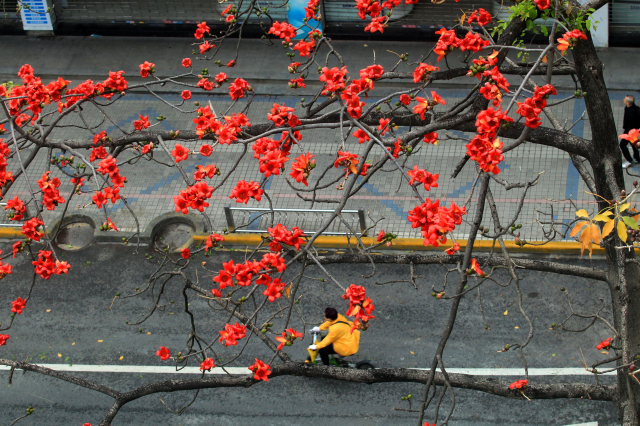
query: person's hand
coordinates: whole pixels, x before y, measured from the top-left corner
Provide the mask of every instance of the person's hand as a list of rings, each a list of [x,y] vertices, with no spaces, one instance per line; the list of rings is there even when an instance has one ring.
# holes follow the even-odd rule
[[[317,326],[315,328],[314,326],[311,330],[311,333],[318,333],[320,332],[320,328]]]
[[[308,349],[313,350],[313,351],[317,350],[317,346],[315,345],[310,345]]]

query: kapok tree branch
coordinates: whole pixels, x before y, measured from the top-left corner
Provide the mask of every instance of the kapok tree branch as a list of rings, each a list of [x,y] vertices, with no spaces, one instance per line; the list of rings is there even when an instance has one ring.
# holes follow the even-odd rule
[[[512,256],[511,260],[516,267],[532,271],[549,272],[565,275],[570,275],[607,282],[607,271],[594,268],[578,266],[571,264],[567,264],[540,260],[513,258]],[[441,254],[371,254],[371,256],[377,264],[391,263],[396,264],[456,264],[462,261],[464,255],[448,255],[443,253]],[[323,256],[318,257],[318,261],[322,264],[344,263],[348,264],[353,263],[369,263],[370,261],[366,255],[360,254],[341,254],[337,255]],[[507,266],[506,259],[500,256],[492,256],[490,259],[488,256],[474,255],[478,262],[490,266]]]

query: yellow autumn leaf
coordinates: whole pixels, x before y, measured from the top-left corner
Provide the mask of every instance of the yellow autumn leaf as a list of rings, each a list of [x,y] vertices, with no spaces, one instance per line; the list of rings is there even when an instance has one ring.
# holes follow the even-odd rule
[[[599,245],[601,241],[601,236],[600,231],[597,225],[593,224],[595,225],[591,225],[590,230],[591,238],[594,243]]]
[[[58,357],[62,357],[62,354],[58,353]]]
[[[97,340],[97,342],[101,343],[102,342],[104,341],[102,340]]]
[[[630,203],[626,203],[620,206],[620,212],[624,212],[625,211],[630,207]]]
[[[413,355],[414,355],[416,354],[412,351],[409,352]]]
[[[591,237],[589,230],[589,228],[586,228],[586,231],[582,232],[581,237],[580,235],[581,249],[581,256],[583,255],[585,247],[586,248],[588,248],[591,254],[591,246],[592,242]]]
[[[119,359],[120,361],[123,360],[123,356],[122,355]]]
[[[463,13],[463,14],[460,19],[461,26],[462,25],[463,25],[465,21],[466,17],[466,13]]]
[[[577,222],[574,228],[571,232],[570,235],[571,237],[575,237],[585,225],[589,225],[589,222],[585,221]]]
[[[508,315],[508,311],[507,309],[504,313],[505,316]]]
[[[581,217],[587,217],[587,219],[589,215],[588,214],[585,209],[581,209],[576,212],[576,216]]]
[[[626,226],[623,221],[618,221],[617,226],[617,232],[619,237],[622,241],[622,242],[626,243],[627,239],[627,233]]]
[[[602,231],[602,238],[604,238],[608,236],[610,234],[614,227],[615,223],[613,220],[611,220],[604,225]]]
[[[593,219],[594,221],[605,222],[612,220],[607,214],[597,214]],[[612,212],[608,212],[606,213],[610,213]]]

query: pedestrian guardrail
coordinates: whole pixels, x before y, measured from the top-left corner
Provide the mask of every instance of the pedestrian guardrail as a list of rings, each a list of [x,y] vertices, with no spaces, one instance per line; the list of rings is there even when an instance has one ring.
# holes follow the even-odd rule
[[[226,206],[224,209],[228,231],[239,233],[266,233],[268,228],[280,223],[290,229],[296,226],[308,234],[313,235],[326,221],[328,214],[332,214],[336,210],[326,209],[280,209],[237,207]],[[364,208],[356,210],[342,210],[341,215],[342,219],[333,220],[332,224],[321,234],[331,236],[354,235],[362,236],[366,235],[366,220]],[[237,226],[233,213],[242,215],[242,224]]]
[[[22,221],[16,221],[18,222],[13,221],[9,223],[0,223],[0,227],[22,227],[23,225]],[[6,207],[7,203],[1,203],[0,201],[0,210],[3,211],[5,205]]]

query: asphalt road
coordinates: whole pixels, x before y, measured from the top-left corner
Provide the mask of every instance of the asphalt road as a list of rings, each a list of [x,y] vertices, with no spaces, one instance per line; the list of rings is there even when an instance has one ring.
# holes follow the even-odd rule
[[[169,305],[139,326],[126,325],[147,313],[153,304],[148,294],[113,302],[116,293],[130,294],[143,287],[157,266],[158,256],[145,260],[146,247],[134,256],[134,248],[120,245],[94,245],[80,252],[60,252],[60,257],[73,265],[68,276],[38,281],[28,305],[9,330],[10,342],[0,349],[0,357],[50,364],[154,366],[165,365],[154,353],[161,346],[167,346],[173,353],[184,348],[189,328],[178,283],[168,284],[161,300]],[[416,425],[415,414],[392,409],[407,408],[400,396],[421,393],[421,386],[413,384],[386,384],[364,385],[305,378],[276,378],[248,389],[219,389],[202,391],[193,405],[179,417],[167,411],[160,398],[173,410],[190,400],[192,393],[151,396],[125,406],[113,424],[143,425],[269,425],[380,424]],[[442,284],[447,269],[442,266],[417,266],[418,290],[408,283],[374,284],[408,278],[408,266],[381,265],[373,278],[365,279],[361,275],[371,273],[368,265],[331,265],[327,269],[344,284],[364,284],[376,307],[376,318],[362,335],[359,359],[369,359],[378,367],[425,367],[430,363],[451,302],[431,297],[431,286]],[[533,320],[536,332],[525,352],[530,368],[579,368],[580,348],[589,364],[605,358],[594,346],[610,334],[600,323],[581,334],[548,330],[552,322],[560,323],[568,313],[566,298],[559,288],[565,287],[572,296],[574,307],[582,313],[593,313],[609,295],[603,283],[546,273],[521,272],[524,307]],[[444,362],[450,368],[522,368],[521,360],[516,352],[497,353],[505,345],[525,340],[529,327],[518,310],[513,286],[483,285],[483,307],[489,327],[486,331],[475,291],[462,300],[456,328],[446,348]],[[30,403],[37,411],[19,425],[65,425],[98,424],[111,403],[110,398],[32,373],[15,375],[13,385],[7,386],[8,373],[0,370],[0,425],[10,424]],[[471,391],[456,390],[456,410],[451,425],[462,426],[508,424],[535,425],[564,425],[598,421],[599,426],[616,424],[617,414],[611,403],[576,400],[519,402]],[[320,320],[324,306],[334,306],[343,312],[347,307],[336,284],[312,279],[322,276],[317,268],[308,268],[299,294],[304,294],[298,307],[308,324],[304,326],[300,318],[293,317],[292,326],[300,331]],[[10,301],[27,293],[33,268],[24,256],[14,261],[14,274],[0,281],[0,318],[6,326],[9,319]],[[125,391],[158,379],[177,375],[146,373],[72,373]],[[212,311],[203,299],[191,297],[189,307],[196,317],[198,332],[212,339],[228,319],[218,311]],[[273,354],[254,339],[232,365],[244,368],[256,359],[269,360]],[[218,252],[205,261],[214,270],[230,258],[243,261],[245,252]],[[538,376],[531,379],[540,382],[592,380],[584,376]],[[285,349],[295,359],[303,359],[308,340]],[[197,279],[203,287],[209,288],[212,276],[199,270]],[[218,357],[231,359],[238,349],[220,349]],[[571,259],[567,261],[598,266],[598,261]],[[276,312],[278,304],[270,304],[265,311]],[[501,284],[509,282],[506,274],[499,276]],[[201,256],[193,259],[195,265],[206,259]],[[608,305],[602,313],[610,317]],[[275,320],[275,332],[281,323]]]

